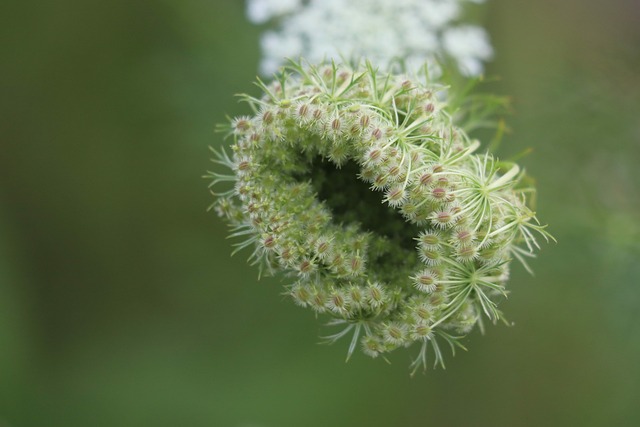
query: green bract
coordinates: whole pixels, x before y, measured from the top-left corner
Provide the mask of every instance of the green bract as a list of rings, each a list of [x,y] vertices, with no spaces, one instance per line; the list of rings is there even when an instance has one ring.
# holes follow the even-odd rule
[[[234,187],[217,194],[214,209],[233,226],[232,236],[244,239],[237,248],[251,248],[250,262],[271,273],[281,272],[291,278],[286,292],[299,305],[334,318],[331,324],[344,324],[344,330],[328,338],[331,342],[351,332],[350,356],[359,342],[364,352],[372,357],[416,342],[421,346],[413,368],[426,365],[427,349],[432,347],[436,363],[443,364],[439,341],[462,347],[458,340],[478,323],[481,328],[483,315],[494,322],[503,317],[496,304],[504,296],[510,259],[532,256],[537,244],[534,233],[549,237],[525,203],[525,194],[533,189],[520,186],[523,175],[516,164],[499,162],[487,154],[476,154],[479,144],[453,123],[451,107],[442,101],[445,87],[427,81],[423,83],[397,75],[378,72],[369,65],[355,68],[334,65],[306,66],[293,63],[271,86],[258,82],[265,94],[260,99],[244,96],[255,114],[232,120],[229,130],[234,139],[232,157],[219,151],[217,161],[232,170],[232,174],[211,173],[212,186],[229,180]]]

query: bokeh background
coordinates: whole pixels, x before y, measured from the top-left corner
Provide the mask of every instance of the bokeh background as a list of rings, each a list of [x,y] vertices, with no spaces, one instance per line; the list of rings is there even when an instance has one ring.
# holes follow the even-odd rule
[[[389,364],[357,355],[345,365],[346,342],[329,347],[316,344],[326,329],[308,312],[282,298],[280,278],[258,280],[242,254],[231,258],[225,223],[206,210],[211,199],[202,176],[210,166],[208,146],[222,144],[214,124],[246,111],[233,94],[249,91],[259,63],[258,29],[244,20],[244,2],[215,0],[63,0],[38,2],[5,0],[0,3],[0,77],[0,427],[170,426],[251,427],[344,426],[640,426],[640,3],[634,0],[489,0],[482,16],[497,53],[486,74],[500,78],[485,88],[512,97],[513,113],[507,118],[510,129],[498,153],[505,158],[530,148],[534,151],[520,162],[538,179],[538,216],[549,225],[559,244],[546,245],[533,263],[535,278],[516,265],[510,285],[513,293],[502,307],[515,326],[492,326],[483,338],[476,331],[464,341],[470,351],[448,358],[447,370],[433,370],[409,379],[410,352],[397,351]]]

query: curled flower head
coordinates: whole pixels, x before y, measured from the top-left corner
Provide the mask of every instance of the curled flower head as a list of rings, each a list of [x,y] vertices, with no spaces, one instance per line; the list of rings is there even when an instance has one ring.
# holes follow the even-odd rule
[[[449,106],[441,97],[442,85],[378,71],[370,65],[351,67],[325,63],[314,67],[293,62],[272,85],[258,84],[264,92],[261,98],[243,96],[253,110],[253,115],[232,120],[228,132],[234,139],[231,156],[220,150],[215,160],[230,169],[228,173],[210,173],[216,196],[215,210],[232,225],[232,236],[241,239],[237,249],[250,248],[250,262],[269,272],[292,277],[286,291],[296,304],[333,317],[333,323],[346,326],[331,341],[352,332],[349,356],[359,344],[366,354],[373,356],[418,343],[421,349],[413,366],[426,365],[427,349],[432,348],[436,363],[444,363],[438,342],[447,341],[455,350],[461,337],[486,317],[494,323],[503,317],[496,305],[505,294],[510,259],[530,257],[538,246],[536,235],[549,237],[526,203],[522,172],[516,164],[500,162],[487,154],[476,153],[479,144],[454,123],[451,113],[460,106]]]

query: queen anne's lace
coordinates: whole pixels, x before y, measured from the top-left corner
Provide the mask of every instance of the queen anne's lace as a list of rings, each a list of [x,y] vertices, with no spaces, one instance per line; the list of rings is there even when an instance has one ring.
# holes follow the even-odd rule
[[[379,66],[385,66],[401,59],[411,71],[426,63],[435,64],[433,56],[445,54],[455,60],[461,72],[468,75],[477,75],[483,71],[483,62],[491,58],[493,53],[486,32],[480,27],[460,24],[459,21],[464,4],[470,2],[479,3],[485,0],[254,0],[248,0],[247,14],[251,21],[258,24],[273,23],[275,29],[265,31],[261,40],[263,55],[261,69],[264,74],[271,74],[283,63],[285,57],[294,58],[302,57],[316,63],[329,59],[365,57]]]
[[[443,87],[377,71],[370,66],[353,69],[328,65],[306,67],[295,63],[271,86],[259,83],[265,93],[261,98],[245,97],[255,114],[234,119],[229,129],[234,141],[232,157],[220,151],[217,161],[230,169],[229,174],[211,173],[212,185],[228,182],[227,190],[219,194],[213,208],[233,226],[232,236],[243,239],[238,248],[252,248],[251,261],[267,271],[283,273],[291,278],[286,293],[299,305],[330,316],[344,330],[328,338],[332,341],[352,333],[349,356],[359,343],[364,353],[373,356],[416,343],[421,346],[414,367],[426,365],[427,347],[432,349],[436,362],[443,363],[439,341],[460,347],[458,339],[487,318],[494,323],[503,317],[496,304],[506,293],[510,259],[532,256],[538,245],[535,235],[549,236],[526,204],[525,195],[532,193],[516,164],[494,160],[489,154],[476,154],[480,142],[470,139],[451,115],[464,113],[464,105],[447,105],[435,95]]]

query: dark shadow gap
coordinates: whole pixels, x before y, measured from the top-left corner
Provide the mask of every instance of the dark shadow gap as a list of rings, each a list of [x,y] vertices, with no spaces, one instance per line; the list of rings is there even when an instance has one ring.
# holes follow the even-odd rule
[[[334,223],[352,224],[357,222],[362,230],[372,232],[387,238],[393,243],[404,249],[414,251],[416,243],[414,239],[419,233],[421,229],[407,221],[399,211],[389,206],[383,201],[384,193],[370,189],[370,185],[359,179],[360,168],[356,162],[350,160],[338,168],[331,162],[317,155],[312,161],[309,173],[298,177],[301,180],[310,180],[319,197],[332,212]]]

